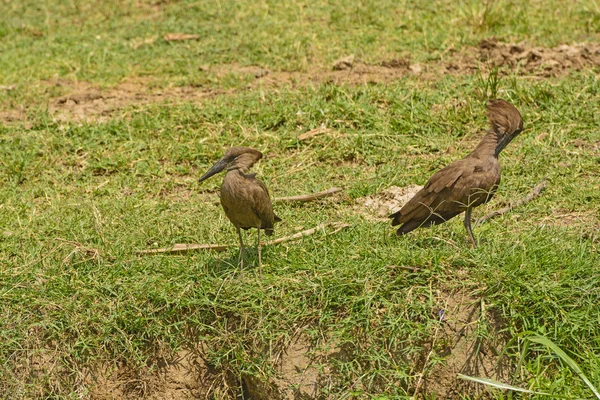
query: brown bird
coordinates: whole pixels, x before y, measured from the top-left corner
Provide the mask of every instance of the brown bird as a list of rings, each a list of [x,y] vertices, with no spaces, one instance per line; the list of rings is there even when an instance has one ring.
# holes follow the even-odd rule
[[[397,212],[391,215],[392,221],[392,226],[403,224],[396,232],[398,236],[404,235],[422,226],[429,226],[443,223],[465,211],[464,225],[473,244],[477,246],[471,227],[471,217],[472,209],[491,200],[501,180],[501,170],[498,157],[506,145],[523,130],[523,120],[518,110],[511,104],[504,100],[494,99],[487,102],[487,114],[490,125],[490,129],[473,151],[463,159],[454,162],[434,174],[422,189],[406,204]]]
[[[268,236],[272,235],[274,231],[274,223],[282,220],[274,214],[268,190],[264,183],[257,179],[255,173],[247,174],[248,170],[264,156],[260,151],[250,148],[241,146],[237,146],[229,149],[222,158],[207,171],[199,180],[201,182],[226,169],[227,171],[220,190],[220,201],[227,217],[236,228],[240,243],[240,266],[243,270],[243,263],[244,245],[241,233],[241,229],[247,230],[251,228],[257,228],[258,232],[257,248],[260,275],[262,275],[262,267],[260,237],[260,230],[263,229]]]

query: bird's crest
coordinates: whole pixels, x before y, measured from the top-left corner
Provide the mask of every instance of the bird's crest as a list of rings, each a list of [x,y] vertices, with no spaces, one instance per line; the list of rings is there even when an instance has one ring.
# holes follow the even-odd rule
[[[487,116],[492,130],[503,135],[507,134],[511,135],[520,132],[523,128],[523,121],[520,113],[514,106],[505,100],[497,99],[490,99],[487,104]]]

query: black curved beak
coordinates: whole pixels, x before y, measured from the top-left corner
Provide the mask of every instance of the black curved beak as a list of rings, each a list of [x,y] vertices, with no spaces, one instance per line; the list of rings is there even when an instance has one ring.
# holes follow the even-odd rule
[[[201,182],[222,171],[227,167],[228,163],[224,158],[222,158],[215,164],[200,178],[199,177],[199,182]]]
[[[498,156],[503,149],[517,136],[521,133],[522,129],[519,129],[510,135],[506,135],[501,138],[498,143],[495,149],[495,155]]]

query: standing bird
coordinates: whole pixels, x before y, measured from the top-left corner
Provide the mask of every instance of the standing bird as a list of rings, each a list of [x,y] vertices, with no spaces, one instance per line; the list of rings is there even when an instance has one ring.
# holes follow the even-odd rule
[[[475,149],[463,159],[454,162],[434,174],[423,188],[406,204],[397,212],[391,215],[392,221],[392,226],[403,224],[396,232],[399,237],[423,226],[429,226],[443,223],[461,213],[465,212],[464,225],[474,246],[477,246],[471,227],[471,217],[472,209],[491,200],[501,180],[501,170],[498,158],[500,153],[509,142],[523,130],[523,121],[519,112],[513,105],[506,101],[497,99],[487,101],[487,116],[491,127]]]
[[[268,190],[264,183],[257,179],[255,173],[247,174],[248,170],[264,156],[260,151],[250,148],[241,146],[237,146],[229,149],[222,158],[207,171],[199,180],[201,182],[226,169],[227,171],[220,190],[220,201],[227,217],[236,228],[240,243],[240,266],[243,270],[243,263],[244,245],[241,233],[241,229],[247,230],[251,228],[257,228],[258,232],[257,246],[260,276],[262,276],[262,267],[260,237],[260,230],[264,229],[266,234],[270,236],[273,232],[274,223],[282,220],[274,214]]]

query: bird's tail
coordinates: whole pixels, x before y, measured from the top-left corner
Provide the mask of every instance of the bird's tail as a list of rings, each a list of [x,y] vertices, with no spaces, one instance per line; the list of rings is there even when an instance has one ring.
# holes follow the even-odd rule
[[[509,135],[520,132],[523,128],[523,121],[520,113],[512,104],[504,100],[498,99],[490,99],[487,104],[487,114],[491,128],[496,132],[504,135],[508,134]]]
[[[271,223],[270,226],[266,227],[263,226],[262,229],[264,229],[266,235],[268,236],[272,236],[274,233],[273,225]],[[280,222],[282,221],[281,218],[276,215],[274,215],[274,223]]]

